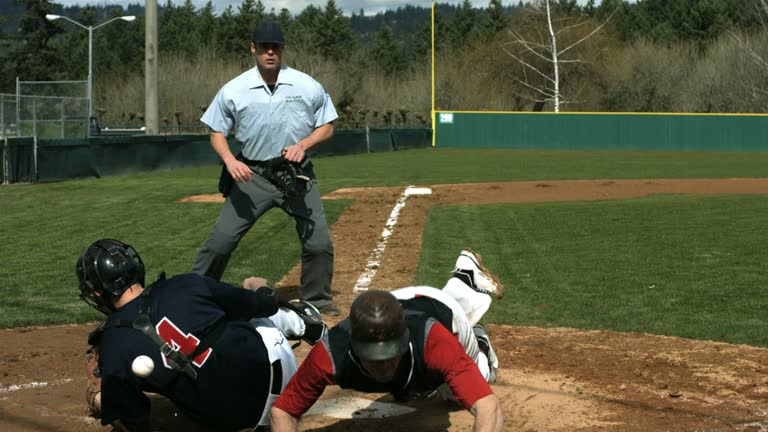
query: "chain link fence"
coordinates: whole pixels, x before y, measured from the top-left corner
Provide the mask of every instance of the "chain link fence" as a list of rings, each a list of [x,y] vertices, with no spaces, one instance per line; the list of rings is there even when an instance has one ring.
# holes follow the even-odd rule
[[[84,138],[88,136],[89,120],[89,107],[87,95],[87,81],[22,81],[17,79],[16,95],[4,94],[0,95],[2,102],[3,123],[14,126],[4,129],[7,136],[24,137],[34,137],[45,139]]]
[[[87,81],[23,81],[16,79],[16,94],[0,94],[0,180],[5,184],[23,182],[36,182],[38,178],[38,139],[83,139],[89,137],[89,101],[87,97]]]
[[[4,94],[0,93],[0,138],[11,137],[19,137],[17,114],[17,97],[13,94]]]

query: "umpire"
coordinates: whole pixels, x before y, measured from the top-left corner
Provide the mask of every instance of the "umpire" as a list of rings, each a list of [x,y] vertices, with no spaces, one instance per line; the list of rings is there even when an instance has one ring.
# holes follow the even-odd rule
[[[211,129],[210,143],[224,164],[219,189],[226,198],[218,219],[200,250],[192,271],[219,280],[233,252],[244,235],[263,214],[272,208],[279,207],[294,219],[302,248],[301,291],[302,299],[312,304],[324,314],[339,315],[339,311],[333,304],[331,291],[334,251],[324,209],[311,163],[305,154],[308,150],[333,136],[333,123],[338,117],[330,97],[319,83],[308,75],[283,65],[284,37],[280,26],[273,22],[264,22],[256,28],[249,48],[256,58],[256,66],[233,79],[221,88],[200,120]],[[270,177],[268,161],[281,156],[289,162],[300,163],[311,182],[308,192],[302,196],[296,197],[277,187]],[[230,150],[227,138],[232,132],[243,151],[235,157]]]

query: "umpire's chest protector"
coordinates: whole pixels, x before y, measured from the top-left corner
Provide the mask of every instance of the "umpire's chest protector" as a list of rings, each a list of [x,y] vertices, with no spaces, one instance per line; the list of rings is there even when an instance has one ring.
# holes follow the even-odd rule
[[[390,393],[394,394],[421,393],[432,391],[445,381],[439,372],[427,369],[424,357],[424,349],[427,335],[430,328],[438,321],[420,312],[405,311],[405,316],[410,332],[410,350],[405,354],[394,380],[389,383],[379,383],[365,373],[352,353],[350,340],[351,336],[350,322],[346,319],[329,331],[329,344],[335,371],[336,384],[342,388],[373,393]]]

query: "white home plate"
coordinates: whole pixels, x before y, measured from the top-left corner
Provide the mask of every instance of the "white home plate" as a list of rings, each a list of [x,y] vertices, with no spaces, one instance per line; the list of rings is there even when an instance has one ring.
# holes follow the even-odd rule
[[[422,187],[408,187],[404,192],[406,196],[411,195],[427,195],[432,193],[432,190],[430,188]]]
[[[388,403],[379,402],[362,398],[352,397],[340,397],[331,399],[323,400],[318,401],[305,415],[322,415],[339,419],[382,418],[397,416],[407,414],[416,411],[414,408]]]

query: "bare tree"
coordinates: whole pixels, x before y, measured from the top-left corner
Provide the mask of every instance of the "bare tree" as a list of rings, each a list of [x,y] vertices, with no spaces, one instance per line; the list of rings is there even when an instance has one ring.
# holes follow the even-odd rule
[[[768,72],[768,61],[760,54],[754,48],[747,34],[740,35],[731,30],[728,31],[729,36],[737,42],[746,52],[749,55],[750,59],[762,69]],[[754,6],[758,21],[765,32],[768,33],[768,0],[755,0]],[[765,92],[765,90],[760,91]]]
[[[553,102],[555,112],[559,112],[562,104],[573,102],[563,97],[561,86],[561,66],[568,64],[585,63],[581,58],[566,56],[575,48],[580,45],[600,31],[608,22],[618,9],[615,10],[596,27],[564,48],[558,50],[558,38],[569,32],[588,26],[591,21],[586,19],[568,24],[574,18],[568,18],[560,20],[563,24],[560,28],[556,28],[557,20],[553,20],[552,11],[549,0],[539,0],[534,7],[536,12],[544,12],[547,31],[546,37],[539,32],[538,41],[528,39],[518,31],[510,32],[513,40],[501,45],[502,49],[522,66],[523,72],[523,79],[513,75],[511,78],[533,93],[533,100],[539,108],[546,102]],[[528,78],[530,73],[534,78]]]

